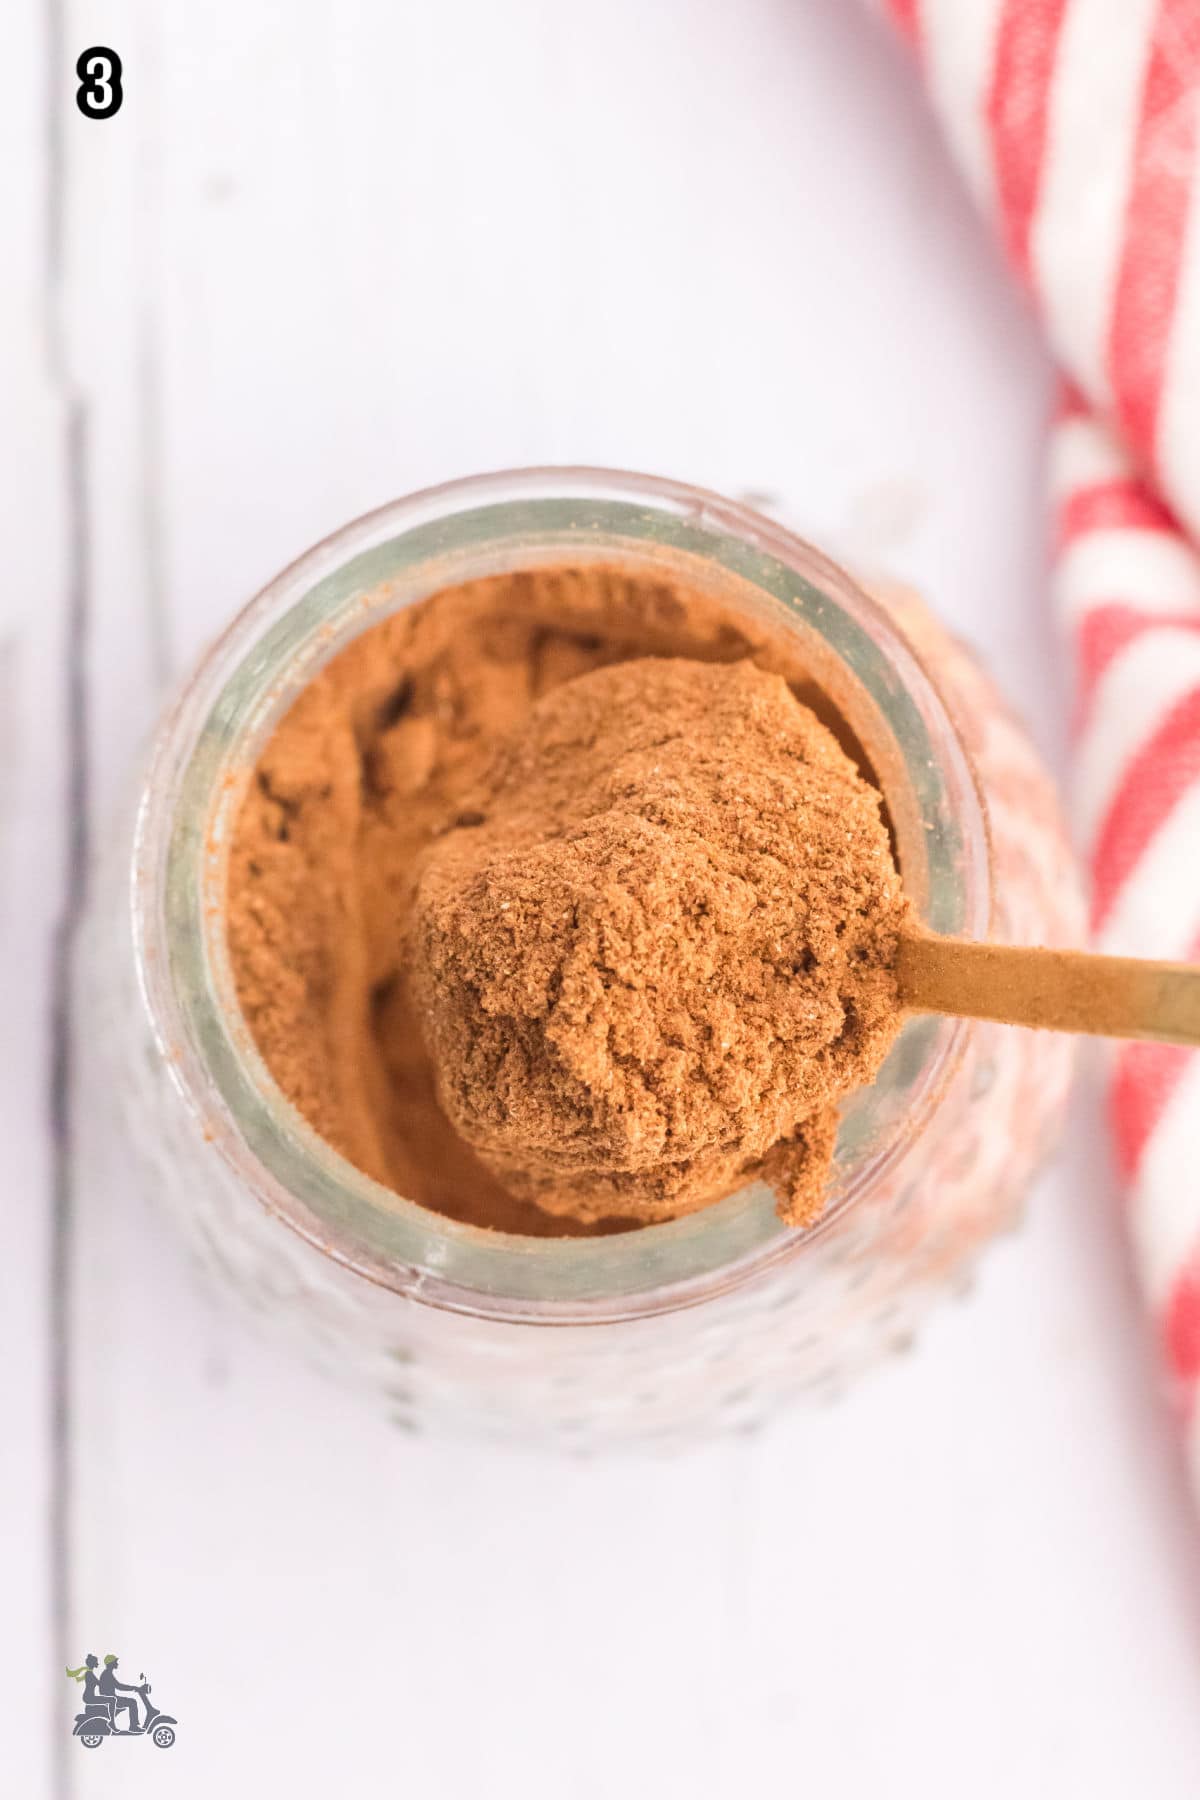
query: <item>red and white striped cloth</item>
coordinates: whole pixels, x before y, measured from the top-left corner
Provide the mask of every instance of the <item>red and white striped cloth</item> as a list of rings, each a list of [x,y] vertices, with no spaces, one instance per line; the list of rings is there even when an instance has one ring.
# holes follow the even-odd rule
[[[1066,380],[1067,396],[1053,430],[1054,590],[1078,671],[1076,818],[1091,870],[1093,931],[1097,945],[1110,952],[1200,961],[1200,268],[1200,0],[884,0],[913,47],[949,143],[1038,307]],[[1113,1064],[1111,1110],[1137,1265],[1185,1415],[1193,1480],[1200,1479],[1200,1053],[1141,1043],[1120,1048]]]

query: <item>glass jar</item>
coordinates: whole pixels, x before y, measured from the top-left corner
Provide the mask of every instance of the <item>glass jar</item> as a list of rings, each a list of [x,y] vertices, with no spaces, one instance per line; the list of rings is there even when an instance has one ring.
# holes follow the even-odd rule
[[[1069,1073],[1069,1040],[962,1021],[915,1017],[906,1024],[877,1082],[846,1103],[828,1209],[812,1230],[785,1229],[761,1184],[680,1220],[610,1237],[535,1239],[488,1232],[439,1216],[383,1188],[342,1160],[287,1103],[263,1065],[234,1001],[222,924],[225,857],[238,802],[259,749],[300,687],[352,637],[393,610],[457,582],[533,566],[600,559],[668,571],[787,638],[836,701],[879,774],[908,891],[925,923],[941,932],[1057,945],[1078,941],[1077,882],[1050,783],[1022,732],[977,666],[910,597],[880,604],[816,551],[768,520],[703,492],[659,480],[591,470],[532,470],[461,481],[392,504],[334,534],[273,580],[208,653],[161,725],[138,795],[136,823],[99,883],[87,960],[132,1144],[151,1175],[157,1207],[170,1206],[218,1276],[345,1378],[373,1392],[400,1428],[447,1427],[582,1447],[610,1437],[673,1442],[713,1427],[746,1427],[786,1395],[830,1391],[882,1350],[905,1344],[926,1302],[962,1278],[977,1248],[1017,1219],[1027,1184],[1058,1129]]]

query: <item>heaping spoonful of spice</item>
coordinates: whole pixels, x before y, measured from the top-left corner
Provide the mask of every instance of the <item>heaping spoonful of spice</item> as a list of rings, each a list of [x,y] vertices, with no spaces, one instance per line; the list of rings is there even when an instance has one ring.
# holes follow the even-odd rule
[[[781,678],[753,666],[647,658],[596,670],[549,692],[499,753],[475,801],[424,855],[407,959],[442,1107],[460,1134],[512,1192],[582,1221],[615,1216],[651,1221],[697,1209],[756,1176],[772,1181],[784,1219],[806,1225],[822,1211],[841,1098],[876,1076],[908,1012],[948,1012],[1067,1030],[1200,1042],[1200,970],[933,937],[919,929],[896,867],[878,793]]]

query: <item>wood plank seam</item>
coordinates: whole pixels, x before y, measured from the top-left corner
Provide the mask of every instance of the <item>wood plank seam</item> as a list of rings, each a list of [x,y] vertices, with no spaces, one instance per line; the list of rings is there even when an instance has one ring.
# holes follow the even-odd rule
[[[46,224],[43,306],[47,360],[51,383],[62,404],[68,540],[64,602],[66,619],[59,687],[66,752],[64,803],[66,827],[61,886],[53,935],[48,1038],[47,1102],[51,1149],[51,1216],[47,1306],[50,1431],[50,1490],[47,1521],[51,1628],[56,1663],[66,1666],[73,1611],[72,1506],[73,1502],[72,1257],[75,1216],[74,1105],[75,1037],[73,966],[85,903],[90,850],[87,651],[90,621],[87,462],[88,420],[86,399],[71,371],[65,328],[65,236],[67,209],[66,110],[71,101],[61,75],[67,51],[66,0],[48,0],[46,11],[47,56],[45,218]],[[50,1676],[51,1775],[55,1800],[69,1800],[75,1788],[71,1738],[63,1729],[57,1668]]]

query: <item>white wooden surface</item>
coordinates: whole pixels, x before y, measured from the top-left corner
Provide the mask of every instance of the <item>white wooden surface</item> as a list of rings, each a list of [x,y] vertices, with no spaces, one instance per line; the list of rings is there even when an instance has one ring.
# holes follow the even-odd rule
[[[108,1127],[103,1056],[55,1006],[80,901],[81,831],[95,839],[168,681],[265,577],[334,524],[410,487],[472,469],[546,459],[618,463],[774,497],[810,533],[915,579],[986,652],[1055,756],[1064,701],[1041,591],[1040,440],[1051,384],[1034,333],[942,159],[900,53],[846,0],[438,0],[214,0],[198,9],[134,0],[15,0],[7,11],[0,337],[4,595],[0,618],[0,911],[3,921],[2,1610],[6,1664],[0,1791],[27,1799],[230,1792],[563,1796],[884,1795],[1191,1799],[1200,1767],[1195,1531],[1128,1278],[1093,1082],[1083,1081],[1070,1141],[1023,1234],[994,1251],[971,1298],[937,1316],[918,1347],[840,1405],[677,1461],[574,1464],[397,1439],[200,1296],[171,1235],[128,1191],[128,1152]],[[63,1662],[114,1649],[182,1722],[168,1761],[147,1743],[78,1749]],[[97,41],[122,52],[128,99],[115,120],[86,123],[72,105],[75,55]]]

